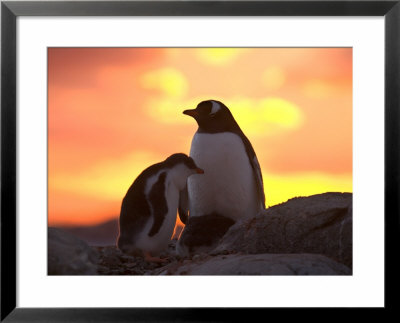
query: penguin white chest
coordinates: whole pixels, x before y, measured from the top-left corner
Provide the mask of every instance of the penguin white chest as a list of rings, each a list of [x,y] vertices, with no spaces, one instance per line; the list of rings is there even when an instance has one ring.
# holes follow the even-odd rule
[[[219,214],[236,220],[245,217],[251,217],[256,215],[258,207],[256,196],[256,188],[252,169],[243,143],[240,137],[233,133],[225,132],[216,134],[196,133],[192,141],[190,156],[194,159],[197,165],[204,170],[204,174],[198,177],[194,176],[188,179],[188,188],[190,208],[190,216],[199,216],[208,214],[215,212]]]

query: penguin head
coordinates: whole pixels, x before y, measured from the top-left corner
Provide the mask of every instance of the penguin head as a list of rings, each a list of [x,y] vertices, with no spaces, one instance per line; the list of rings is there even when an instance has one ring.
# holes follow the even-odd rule
[[[200,131],[213,133],[231,131],[237,128],[238,126],[233,116],[228,108],[221,102],[213,100],[206,100],[208,101],[203,101],[197,105],[196,109],[191,109],[183,111],[183,114],[189,115],[195,119],[199,127]]]
[[[203,174],[204,170],[198,167],[192,158],[182,153],[176,153],[167,158],[164,162],[166,167],[169,168],[172,175],[172,179],[179,190],[182,190],[186,185],[187,178],[192,175],[197,174]]]

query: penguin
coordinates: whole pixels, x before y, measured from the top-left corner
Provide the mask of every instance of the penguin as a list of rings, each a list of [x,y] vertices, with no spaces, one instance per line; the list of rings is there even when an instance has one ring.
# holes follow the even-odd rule
[[[201,174],[205,172],[197,166],[192,158],[182,153],[178,153],[172,155],[162,162],[152,165],[144,170],[133,182],[122,201],[119,220],[119,236],[117,242],[117,246],[122,252],[136,256],[143,256],[147,262],[165,262],[168,260],[157,257],[161,251],[167,248],[169,242],[172,236],[176,221],[179,198],[179,192],[186,187],[186,183],[189,176],[196,174]]]
[[[256,216],[265,208],[265,197],[261,169],[255,152],[250,142],[238,125],[229,109],[222,102],[214,100],[209,100],[198,103],[196,109],[184,110],[183,114],[193,117],[199,126],[191,142],[190,155],[205,172],[204,176],[188,178],[187,188],[180,193],[180,200],[179,213],[184,217],[190,216],[177,244],[177,253],[184,256],[194,252],[205,251],[211,248],[223,236],[230,226],[239,220]]]

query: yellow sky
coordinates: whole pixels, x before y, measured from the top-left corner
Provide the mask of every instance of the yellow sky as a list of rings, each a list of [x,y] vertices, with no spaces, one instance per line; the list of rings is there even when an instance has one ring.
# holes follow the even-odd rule
[[[295,196],[303,196],[330,191],[352,192],[352,48],[230,48],[226,49],[206,48],[50,48],[49,53],[48,123],[49,133],[49,224],[84,224],[97,223],[119,215],[121,201],[132,182],[142,170],[176,152],[189,153],[191,139],[197,127],[193,119],[181,114],[184,109],[195,108],[200,101],[214,99],[224,102],[230,109],[244,132],[253,144],[263,172],[267,206],[275,205]]]

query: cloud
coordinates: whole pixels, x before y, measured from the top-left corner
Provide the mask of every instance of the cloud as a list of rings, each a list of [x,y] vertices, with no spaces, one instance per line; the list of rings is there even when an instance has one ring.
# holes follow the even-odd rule
[[[286,76],[283,69],[277,65],[273,65],[268,68],[263,72],[262,77],[262,83],[266,86],[267,90],[273,91],[276,90],[280,89],[284,84],[286,80]]]
[[[227,105],[240,126],[245,133],[254,136],[262,136],[295,129],[299,128],[305,119],[300,108],[295,104],[282,98],[277,98],[253,99],[241,97],[223,100],[223,103]],[[157,98],[148,100],[146,110],[150,117],[154,118],[161,122],[171,124],[188,124],[193,123],[192,119],[182,115],[182,110],[195,108],[199,102],[209,98],[214,98],[218,100],[220,98],[210,95],[199,98],[194,98],[190,100],[172,100],[164,98]]]
[[[192,109],[196,107],[198,103],[202,101],[198,99],[186,100],[177,98],[173,99],[173,98],[160,97],[158,98],[152,98],[147,100],[146,106],[145,110],[149,116],[159,122],[167,124],[192,124],[194,121],[181,113],[186,109]]]
[[[337,91],[337,88],[332,84],[322,80],[314,79],[306,82],[305,83],[302,88],[304,95],[313,99],[325,99],[334,96]]]
[[[291,130],[299,128],[303,122],[304,117],[300,108],[295,104],[282,98],[274,97],[257,100],[243,98],[231,100],[233,101],[227,103],[229,108],[242,129],[245,129],[247,134],[256,135],[274,134],[277,132]]]
[[[227,65],[234,61],[241,54],[246,51],[246,49],[236,48],[201,48],[196,50],[196,54],[199,60],[208,65]]]
[[[188,89],[188,83],[184,75],[178,70],[174,68],[168,67],[160,69],[151,71],[146,73],[142,76],[140,81],[143,88],[150,89],[155,89],[159,90],[164,94],[174,98],[181,97],[185,95]]]

